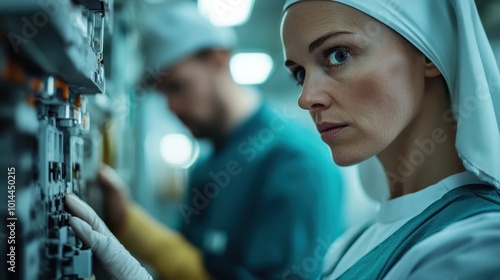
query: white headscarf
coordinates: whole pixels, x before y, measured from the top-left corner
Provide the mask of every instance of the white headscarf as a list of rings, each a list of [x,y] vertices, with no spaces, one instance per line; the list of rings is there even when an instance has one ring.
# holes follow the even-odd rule
[[[378,20],[394,30],[405,38],[431,60],[441,72],[450,90],[453,114],[457,120],[457,128],[456,149],[466,169],[474,174],[484,181],[500,188],[500,75],[493,51],[486,35],[473,0],[338,0],[334,2],[341,3],[356,9]],[[287,0],[284,7],[285,10],[301,0]],[[449,119],[449,114],[442,116]]]

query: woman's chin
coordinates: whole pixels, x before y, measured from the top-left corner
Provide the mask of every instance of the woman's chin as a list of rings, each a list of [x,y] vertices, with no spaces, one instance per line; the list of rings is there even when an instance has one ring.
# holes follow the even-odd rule
[[[344,166],[342,167],[351,166],[357,164],[369,158],[371,157],[369,156],[362,155],[360,154],[352,153],[348,153],[344,151],[340,152],[341,151],[337,152],[332,149],[332,156],[335,163],[339,166]]]

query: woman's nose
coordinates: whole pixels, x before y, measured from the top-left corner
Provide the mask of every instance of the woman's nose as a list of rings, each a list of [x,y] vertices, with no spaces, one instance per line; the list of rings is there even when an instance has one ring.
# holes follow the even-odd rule
[[[326,90],[326,88],[324,84],[320,82],[321,79],[315,81],[314,77],[309,78],[307,77],[305,78],[301,93],[299,97],[298,102],[299,107],[305,110],[312,111],[322,111],[328,109],[331,105],[332,101]]]

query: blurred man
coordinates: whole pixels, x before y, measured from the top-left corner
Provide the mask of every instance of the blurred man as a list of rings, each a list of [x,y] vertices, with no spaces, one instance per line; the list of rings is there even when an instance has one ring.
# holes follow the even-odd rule
[[[121,190],[123,184],[111,169],[105,167],[101,172],[101,182],[108,194],[108,225],[127,249],[144,261],[152,265],[163,279],[315,279],[321,270],[321,261],[328,245],[344,228],[341,210],[342,191],[339,170],[334,166],[327,150],[314,133],[300,127],[287,113],[274,111],[254,94],[234,82],[229,71],[229,61],[236,42],[234,34],[229,30],[215,27],[198,14],[195,4],[186,2],[158,8],[149,14],[143,35],[143,42],[148,72],[142,81],[143,86],[153,87],[167,98],[170,109],[197,138],[207,138],[213,143],[214,152],[210,159],[197,164],[191,175],[187,201],[179,206],[184,223],[179,234],[157,223],[138,207],[128,201]],[[318,162],[324,162],[323,167],[318,169]]]

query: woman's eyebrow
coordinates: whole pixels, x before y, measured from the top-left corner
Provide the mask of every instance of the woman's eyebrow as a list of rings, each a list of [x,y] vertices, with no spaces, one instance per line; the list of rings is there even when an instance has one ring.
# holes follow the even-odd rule
[[[329,39],[333,37],[342,35],[353,34],[352,32],[344,31],[335,31],[326,34],[318,38],[311,43],[309,45],[308,50],[309,48],[309,53],[312,54],[312,52],[318,48],[325,42]],[[295,65],[297,64],[293,61],[291,60],[287,60],[283,63],[286,67],[290,67]]]
[[[318,48],[326,41],[332,37],[348,34],[353,34],[352,32],[344,31],[335,31],[326,34],[313,41],[309,46],[309,53],[312,54],[312,52]]]

